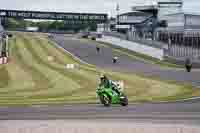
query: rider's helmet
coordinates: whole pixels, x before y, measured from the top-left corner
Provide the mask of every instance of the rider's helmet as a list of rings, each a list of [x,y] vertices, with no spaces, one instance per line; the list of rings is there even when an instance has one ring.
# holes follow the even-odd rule
[[[100,76],[100,80],[101,82],[105,82],[109,80],[108,79],[106,75],[105,74],[101,74]]]
[[[101,80],[105,79],[107,77],[103,74],[101,74],[100,77]]]
[[[116,60],[118,60],[118,57],[116,56],[113,58]]]

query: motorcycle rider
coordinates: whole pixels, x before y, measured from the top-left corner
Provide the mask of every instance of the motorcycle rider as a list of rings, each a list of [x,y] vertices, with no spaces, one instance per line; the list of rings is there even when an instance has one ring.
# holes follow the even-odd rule
[[[111,87],[113,91],[117,92],[119,95],[121,94],[118,88],[115,84],[111,83],[113,82],[106,77],[108,76],[102,75],[100,77],[100,86],[105,86],[103,87],[107,88]]]
[[[113,62],[114,64],[117,63],[118,59],[118,57],[116,56],[114,57],[113,58]]]
[[[100,47],[96,46],[96,50],[98,54],[100,51]]]
[[[185,67],[188,73],[189,72],[190,72],[192,68],[192,62],[190,58],[187,58],[185,62]]]

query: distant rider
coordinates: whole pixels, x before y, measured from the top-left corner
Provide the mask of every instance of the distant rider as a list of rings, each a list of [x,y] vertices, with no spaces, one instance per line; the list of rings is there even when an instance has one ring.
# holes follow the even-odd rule
[[[97,53],[101,52],[100,51],[100,47],[97,46],[96,49]]]
[[[116,56],[114,57],[113,58],[113,62],[114,64],[117,63],[118,59],[118,57]]]
[[[185,65],[187,72],[190,72],[192,68],[192,62],[190,58],[187,58],[185,62]]]

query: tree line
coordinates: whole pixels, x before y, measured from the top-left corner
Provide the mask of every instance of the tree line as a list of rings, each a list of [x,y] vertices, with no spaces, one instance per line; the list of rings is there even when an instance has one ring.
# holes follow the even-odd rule
[[[80,22],[72,21],[36,21],[38,22],[34,21],[21,19],[7,18],[3,25],[4,27],[5,28],[11,30],[24,30],[28,27],[38,27],[39,31],[50,31],[54,30],[61,31],[72,31],[77,32],[81,30],[85,30],[96,31],[97,27],[97,24],[94,22],[90,22],[82,21],[84,22],[78,21]]]

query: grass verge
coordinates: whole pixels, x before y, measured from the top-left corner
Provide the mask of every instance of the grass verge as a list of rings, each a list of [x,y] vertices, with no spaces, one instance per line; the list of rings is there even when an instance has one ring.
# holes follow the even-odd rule
[[[185,98],[189,98],[193,96],[200,96],[200,90],[187,85],[178,84],[174,82],[163,81],[155,78],[151,78],[136,74],[115,72],[107,70],[97,69],[96,67],[92,67],[88,65],[82,64],[57,47],[47,38],[45,34],[23,33],[16,32],[14,38],[9,41],[11,48],[11,62],[8,64],[0,67],[0,105],[22,105],[45,104],[55,104],[96,103],[97,100],[95,90],[98,84],[99,74],[103,71],[111,78],[114,80],[123,80],[125,84],[125,92],[128,96],[130,102],[154,102],[170,100],[176,100]],[[74,69],[66,69],[64,65],[73,63],[80,66]],[[48,60],[49,56],[53,57],[53,60]]]

